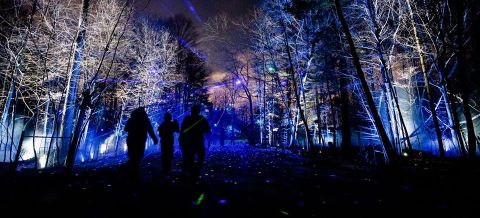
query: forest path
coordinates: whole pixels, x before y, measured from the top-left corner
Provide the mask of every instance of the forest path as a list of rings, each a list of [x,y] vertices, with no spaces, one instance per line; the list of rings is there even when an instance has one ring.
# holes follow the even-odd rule
[[[323,217],[340,216],[355,213],[359,216],[385,215],[382,211],[390,209],[396,213],[410,214],[416,210],[428,212],[434,210],[465,211],[466,206],[476,204],[468,198],[479,196],[477,192],[466,193],[464,185],[473,184],[479,180],[457,178],[450,175],[425,173],[413,176],[405,173],[391,173],[387,170],[377,171],[335,158],[329,157],[311,160],[284,150],[269,148],[256,148],[245,145],[227,145],[223,147],[215,146],[208,148],[207,160],[200,179],[196,184],[180,180],[180,156],[175,157],[172,175],[165,178],[160,176],[161,168],[159,154],[148,155],[142,163],[143,181],[139,187],[134,187],[125,176],[124,169],[118,158],[85,165],[77,168],[73,177],[68,177],[58,174],[34,174],[24,173],[10,179],[4,177],[1,185],[0,211],[10,210],[21,216],[34,215],[65,215],[95,217],[116,216],[123,217],[127,215],[153,217]]]

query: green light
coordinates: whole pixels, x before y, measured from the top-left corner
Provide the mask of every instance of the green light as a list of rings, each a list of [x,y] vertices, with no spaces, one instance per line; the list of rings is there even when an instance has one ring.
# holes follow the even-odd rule
[[[195,204],[197,206],[199,206],[203,201],[205,197],[205,195],[206,194],[202,193],[197,200]]]

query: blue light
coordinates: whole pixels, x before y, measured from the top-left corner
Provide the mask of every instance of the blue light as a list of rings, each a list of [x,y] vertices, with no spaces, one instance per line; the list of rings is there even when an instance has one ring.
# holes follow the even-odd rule
[[[181,45],[189,49],[194,53],[200,58],[204,60],[206,63],[208,60],[208,58],[203,53],[198,50],[194,48],[185,40],[181,38],[177,37],[177,38]]]
[[[192,15],[193,15],[197,22],[202,23],[202,21],[195,8],[192,3],[188,0],[184,0],[184,2],[190,11]]]

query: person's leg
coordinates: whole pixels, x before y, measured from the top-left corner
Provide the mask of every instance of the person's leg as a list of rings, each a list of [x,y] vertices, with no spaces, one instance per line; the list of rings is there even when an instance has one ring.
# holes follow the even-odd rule
[[[195,150],[195,153],[197,157],[197,163],[196,161],[195,171],[196,175],[200,175],[200,173],[203,167],[205,159],[205,146],[203,145],[199,145],[201,146],[197,146]]]
[[[141,158],[137,156],[134,156],[130,157],[127,163],[127,174],[132,185],[137,185],[139,184],[141,179],[140,172],[140,166]]]
[[[168,165],[168,147],[167,143],[166,143],[162,141],[161,144],[161,156],[162,170],[162,174],[165,175],[167,174],[169,170]]]
[[[164,153],[163,158],[164,156],[163,170],[166,172],[164,173],[169,173],[171,169],[172,162],[174,153],[173,152],[173,143],[169,143],[171,144],[167,144],[165,150],[164,148]]]
[[[138,153],[137,149],[134,148],[136,147],[131,145],[129,148],[128,153],[128,159],[126,165],[126,171],[127,175],[130,179],[134,178],[136,171],[137,168],[139,163],[138,159]]]
[[[188,176],[187,175],[192,173],[192,168],[194,160],[194,154],[191,150],[187,149],[184,149],[183,152],[183,157],[182,172],[184,176]]]

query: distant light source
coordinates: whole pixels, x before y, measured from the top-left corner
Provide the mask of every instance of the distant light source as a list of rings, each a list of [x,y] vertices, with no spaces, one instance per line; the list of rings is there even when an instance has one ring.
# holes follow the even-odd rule
[[[271,73],[273,73],[277,71],[275,64],[272,63],[267,65],[267,70]]]
[[[41,169],[45,168],[47,164],[46,162],[47,158],[46,155],[40,155],[38,159],[38,167]]]
[[[235,84],[237,85],[241,84],[241,81],[240,80],[236,80]]]
[[[268,70],[270,73],[274,73],[276,70],[273,66],[269,66],[268,69]]]

